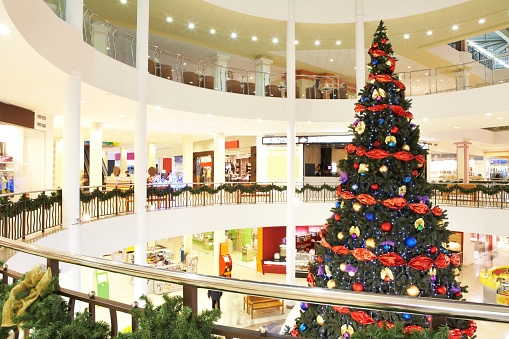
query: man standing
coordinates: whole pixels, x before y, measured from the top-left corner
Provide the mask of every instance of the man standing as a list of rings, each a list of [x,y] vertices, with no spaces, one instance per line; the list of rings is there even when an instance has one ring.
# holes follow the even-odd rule
[[[209,300],[212,299],[212,306],[213,310],[215,308],[220,309],[220,300],[222,296],[223,293],[218,291],[212,290],[208,290],[208,296]]]

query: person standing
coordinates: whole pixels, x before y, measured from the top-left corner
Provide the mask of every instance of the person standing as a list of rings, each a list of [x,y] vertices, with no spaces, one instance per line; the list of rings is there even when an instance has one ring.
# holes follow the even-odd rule
[[[213,309],[216,308],[220,310],[220,300],[222,296],[223,293],[219,291],[212,290],[208,290],[208,298],[212,300],[212,307]]]

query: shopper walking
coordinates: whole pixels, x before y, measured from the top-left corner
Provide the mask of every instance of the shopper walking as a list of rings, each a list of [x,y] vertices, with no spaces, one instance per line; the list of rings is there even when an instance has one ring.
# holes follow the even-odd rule
[[[212,307],[213,309],[216,308],[220,310],[220,300],[222,296],[223,293],[218,291],[212,290],[208,290],[208,298],[212,300]]]

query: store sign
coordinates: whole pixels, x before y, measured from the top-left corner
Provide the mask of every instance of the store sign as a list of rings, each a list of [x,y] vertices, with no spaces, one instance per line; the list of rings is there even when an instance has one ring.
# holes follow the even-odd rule
[[[352,141],[354,135],[337,135],[335,136],[300,136],[295,138],[295,144],[331,144],[348,143]],[[287,143],[287,137],[262,137],[262,144],[267,145],[278,145]]]

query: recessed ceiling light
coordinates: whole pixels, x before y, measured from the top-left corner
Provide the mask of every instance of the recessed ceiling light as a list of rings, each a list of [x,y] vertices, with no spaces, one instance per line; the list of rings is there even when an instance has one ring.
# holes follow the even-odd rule
[[[214,124],[213,123],[209,123],[208,126],[214,126]]]
[[[122,4],[126,4],[127,2],[127,0],[121,0],[120,1]]]
[[[439,80],[442,82],[443,82],[443,79]]]
[[[246,127],[245,125],[244,129],[248,129],[247,125]]]
[[[217,33],[216,32],[216,30],[214,29],[210,29],[210,33],[213,34]]]
[[[486,116],[491,116],[493,114],[491,113],[486,113]]]
[[[452,30],[456,30],[460,27],[457,25],[453,25],[452,28]]]
[[[300,126],[297,128],[301,129],[304,127]]]
[[[121,132],[118,131],[115,133],[119,134]]]
[[[257,121],[259,123],[263,120],[260,118],[258,118]]]
[[[189,23],[188,27],[191,29],[194,29],[195,28],[195,24],[193,23]]]
[[[10,28],[8,26],[4,25],[0,25],[0,34],[5,35],[9,34],[10,32]]]
[[[410,35],[409,34],[405,34],[403,38],[405,39],[409,39]]]
[[[166,21],[168,22],[172,22],[173,20],[173,18],[169,17],[167,17]]]
[[[272,43],[274,43],[274,44],[278,43],[279,39],[278,41],[278,38],[274,38],[272,39]]]
[[[453,128],[458,129],[460,128],[456,126]]]
[[[82,104],[87,103],[84,101],[79,102]]]
[[[418,83],[420,80],[421,79],[417,79]]]
[[[311,121],[307,121],[308,126],[310,123],[311,125]]]
[[[427,122],[428,120],[428,118],[423,118],[422,120],[423,122]]]
[[[257,41],[257,37],[255,36],[253,36],[252,39],[252,41]]]
[[[157,110],[161,110],[161,106],[156,106],[155,109]]]
[[[211,114],[207,114],[207,118],[211,118],[213,116]]]
[[[299,43],[298,39],[297,41],[296,39],[294,42],[295,45],[298,45]]]
[[[318,40],[317,40],[313,43],[318,46],[319,44],[320,46],[320,41]]]
[[[251,79],[253,79],[252,75],[250,78]]]
[[[175,121],[172,119],[167,120],[170,122],[171,122]]]
[[[433,34],[433,32],[432,31],[428,31],[425,33],[429,36]]]
[[[121,118],[125,117],[125,115],[119,115],[120,119]]]
[[[341,45],[341,41],[337,40],[339,41],[336,41],[336,45]]]
[[[485,19],[480,19],[478,22],[481,24],[485,23]]]
[[[333,62],[333,59],[330,59],[330,62]]]
[[[188,64],[187,63],[183,63],[184,66]]]
[[[180,138],[182,136],[177,136],[177,138]]]
[[[411,68],[411,66],[408,66],[408,68]]]
[[[237,33],[233,32],[231,34],[231,38],[235,38],[233,39],[237,38]]]
[[[500,118],[496,118],[499,120],[505,119],[502,117],[498,117]]]

